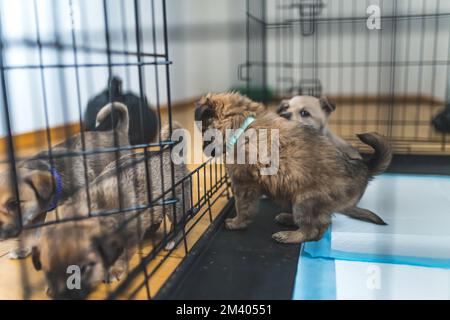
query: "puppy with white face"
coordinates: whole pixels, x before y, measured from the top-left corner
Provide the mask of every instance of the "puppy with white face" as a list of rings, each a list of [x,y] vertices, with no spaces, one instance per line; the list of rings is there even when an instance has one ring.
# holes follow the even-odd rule
[[[311,96],[296,96],[289,100],[283,100],[277,110],[278,114],[286,119],[295,121],[305,125],[308,125],[320,130],[337,146],[339,150],[345,154],[351,159],[353,160],[362,158],[358,151],[343,139],[331,132],[328,128],[328,122],[330,115],[334,112],[336,108],[335,104],[331,102],[325,97],[318,98]]]

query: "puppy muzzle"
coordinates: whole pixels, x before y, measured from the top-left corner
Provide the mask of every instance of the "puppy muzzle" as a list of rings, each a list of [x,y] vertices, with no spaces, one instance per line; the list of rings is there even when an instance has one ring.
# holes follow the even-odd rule
[[[4,225],[0,220],[0,240],[3,240],[16,237],[20,234],[21,230],[20,226],[13,224]]]

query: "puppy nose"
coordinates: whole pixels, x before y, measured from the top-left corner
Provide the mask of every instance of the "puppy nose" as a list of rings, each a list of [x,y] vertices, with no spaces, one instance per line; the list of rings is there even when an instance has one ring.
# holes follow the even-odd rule
[[[280,116],[289,120],[289,118],[290,120],[292,116],[292,112],[282,112],[280,115]]]

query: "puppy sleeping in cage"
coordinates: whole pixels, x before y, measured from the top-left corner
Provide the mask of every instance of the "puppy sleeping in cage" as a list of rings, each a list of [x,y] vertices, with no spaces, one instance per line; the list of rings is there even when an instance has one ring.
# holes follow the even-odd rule
[[[16,198],[10,171],[0,173],[0,239],[16,238],[22,230],[21,226],[27,226],[33,223],[41,222],[45,220],[46,213],[54,209],[60,204],[86,185],[86,180],[91,181],[99,175],[102,171],[116,156],[115,152],[107,152],[88,154],[85,158],[77,153],[84,149],[89,151],[114,147],[117,142],[118,147],[129,145],[128,136],[128,111],[126,106],[120,103],[113,103],[103,107],[97,115],[97,122],[102,123],[114,110],[118,117],[118,121],[115,131],[84,132],[84,134],[77,134],[51,148],[51,161],[48,151],[44,151],[31,158],[17,163],[17,181],[20,199]],[[30,248],[24,247],[10,252],[10,257],[14,259],[26,257],[30,253]],[[125,154],[125,150],[118,153]]]
[[[298,125],[295,121],[290,121],[266,110],[265,106],[237,93],[207,94],[198,102],[195,113],[195,118],[201,126],[203,134],[208,129],[218,130],[222,135],[228,137],[219,150],[226,149],[225,160],[226,169],[231,178],[237,213],[236,217],[225,220],[225,227],[230,230],[240,230],[248,226],[257,212],[259,199],[262,194],[266,194],[293,213],[280,213],[275,220],[284,225],[297,227],[296,231],[283,231],[273,234],[272,238],[281,243],[298,243],[321,239],[329,226],[333,212],[341,212],[356,206],[371,179],[376,175],[382,173],[389,166],[392,155],[391,148],[385,139],[376,133],[367,133],[358,135],[359,140],[373,148],[375,152],[371,159],[367,161],[360,159],[352,160],[345,155],[319,130],[311,126]],[[275,170],[267,171],[267,162],[262,160],[269,154],[278,165]],[[239,149],[243,154],[243,159],[254,159],[254,162],[238,163]],[[272,141],[270,149],[261,150],[256,147],[268,141]],[[244,139],[238,139],[243,135],[248,138],[249,142]],[[227,130],[234,130],[234,134],[230,134]],[[238,153],[234,153],[237,144]],[[261,136],[261,132],[267,133]]]
[[[174,178],[171,173],[171,148],[165,147],[160,151],[126,155],[108,165],[104,170],[89,186],[91,207],[89,208],[85,193],[80,191],[59,207],[61,219],[87,218],[90,211],[93,217],[79,221],[71,221],[43,227],[39,240],[33,247],[32,260],[36,269],[44,271],[48,287],[48,294],[54,298],[84,299],[99,283],[120,279],[126,271],[129,261],[142,242],[145,236],[153,235],[167,215],[170,220],[173,240],[163,239],[166,244],[166,249],[171,249],[179,242],[182,235],[178,227],[184,223],[185,215],[191,207],[191,189],[187,167],[183,164],[174,164]],[[81,270],[81,290],[69,290],[66,285],[67,277],[67,268],[73,265],[79,266]],[[167,141],[169,129],[164,127],[161,134],[163,139]],[[174,198],[172,198],[172,177],[175,181]],[[112,212],[111,215],[98,216],[105,212]],[[148,205],[153,201],[157,201],[153,207]],[[177,123],[174,128],[181,128]]]

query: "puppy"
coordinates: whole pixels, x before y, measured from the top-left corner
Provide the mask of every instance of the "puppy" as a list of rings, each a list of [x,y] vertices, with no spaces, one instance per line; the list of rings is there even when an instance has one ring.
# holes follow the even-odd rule
[[[450,133],[450,104],[448,104],[432,119],[432,123],[436,131],[443,133]]]
[[[232,231],[246,228],[256,213],[258,200],[263,193],[292,208],[292,213],[282,213],[277,216],[277,221],[282,224],[296,226],[298,230],[278,232],[271,236],[277,241],[283,243],[298,243],[321,239],[330,224],[332,214],[355,206],[363,194],[370,179],[387,168],[391,159],[391,149],[384,138],[375,133],[358,134],[360,140],[374,148],[375,152],[370,161],[358,160],[349,160],[333,143],[318,130],[310,126],[300,126],[294,121],[290,121],[266,110],[264,106],[236,93],[209,94],[201,99],[196,107],[195,118],[202,123],[202,131],[209,128],[219,130],[225,137],[227,129],[238,129],[247,124],[246,130],[254,129],[253,132],[265,129],[270,135],[275,134],[271,130],[276,129],[279,137],[277,145],[279,164],[277,173],[270,175],[260,174],[266,165],[260,161],[260,154],[255,164],[239,164],[228,159],[230,152],[225,153],[227,171],[231,179],[234,193],[237,213],[236,217],[225,221],[225,226]],[[243,146],[246,158],[249,159],[249,150],[258,153],[248,142],[244,141]],[[258,145],[264,142],[259,134],[251,132]],[[229,145],[231,141],[224,141],[224,145]],[[273,154],[274,150],[269,150],[268,154]]]
[[[182,180],[189,174],[185,164],[174,165],[175,194],[173,199],[171,195],[172,184],[171,161],[171,153],[169,148],[165,148],[161,151],[148,153],[147,158],[144,153],[126,155],[108,165],[105,169],[89,186],[93,215],[103,212],[123,208],[124,212],[107,216],[100,216],[77,222],[69,222],[47,227],[43,230],[38,244],[33,247],[33,259],[36,269],[45,271],[50,296],[59,299],[72,298],[81,299],[86,297],[96,285],[105,279],[120,279],[125,271],[129,259],[144,237],[155,232],[163,221],[164,215],[168,215],[177,242],[182,235],[178,227],[183,225],[188,211],[191,207],[191,187],[188,179]],[[85,216],[89,213],[85,193],[79,192],[60,207],[62,218]],[[79,290],[69,290],[66,285],[68,275],[66,269],[72,265],[80,266],[83,287]],[[149,197],[161,203],[151,208],[131,210],[133,208],[146,206],[149,202]],[[174,213],[172,205],[162,205],[163,200],[176,200]],[[168,243],[168,249],[173,248],[173,243]],[[151,176],[147,177],[146,165]],[[150,185],[147,191],[147,180]],[[169,132],[165,128],[162,132]],[[121,190],[119,196],[119,185]]]
[[[334,112],[336,108],[335,104],[331,102],[325,97],[318,99],[312,96],[296,96],[289,100],[283,100],[277,110],[277,112],[281,117],[298,122],[302,124],[312,126],[320,131],[332,141],[336,145],[339,150],[348,155],[350,159],[357,159],[361,160],[362,158],[358,151],[343,139],[331,132],[327,126],[330,115]]]
[[[317,98],[310,96],[296,96],[289,100],[283,100],[277,110],[277,114],[286,119],[298,122],[303,125],[308,125],[313,127],[320,131],[324,135],[344,154],[353,160],[363,160],[358,151],[344,140],[330,131],[327,126],[330,115],[334,112],[336,108],[335,104],[331,102],[325,97]],[[369,210],[357,207],[352,207],[344,209],[341,213],[353,218],[381,225],[387,224],[377,215]]]
[[[115,152],[96,153],[86,156],[84,161],[83,156],[69,156],[68,153],[82,151],[83,145],[81,134],[77,134],[69,139],[51,148],[53,160],[52,164],[48,159],[47,151],[41,153],[30,159],[20,162],[17,167],[17,180],[20,199],[16,199],[10,172],[4,172],[0,174],[0,240],[18,236],[21,231],[21,225],[26,226],[45,219],[45,213],[52,210],[60,203],[80,189],[85,191],[83,187],[100,174],[107,164],[114,160],[116,156]],[[101,123],[115,110],[119,118],[115,131],[84,132],[85,150],[93,150],[113,147],[116,141],[119,146],[129,145],[128,138],[128,112],[126,106],[120,103],[107,104],[98,114],[97,121]],[[15,250],[9,253],[11,258],[23,258],[29,254],[29,248],[22,250]],[[19,209],[22,218],[20,222]],[[126,152],[119,152],[120,156]]]
[[[119,77],[115,76],[109,80],[109,85],[100,93],[88,101],[84,119],[84,130],[89,131],[108,131],[117,126],[118,115],[114,113],[105,121],[97,126],[96,121],[97,115],[99,111],[103,106],[111,101],[121,102],[127,106],[130,120],[129,129],[129,140],[132,145],[145,144],[149,143],[155,140],[156,135],[158,132],[158,120],[154,111],[149,107],[146,97],[141,101],[140,97],[131,92],[123,93],[122,86],[122,81]]]

